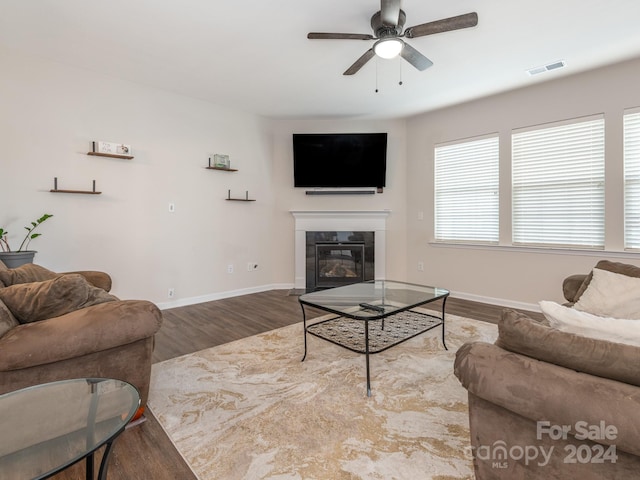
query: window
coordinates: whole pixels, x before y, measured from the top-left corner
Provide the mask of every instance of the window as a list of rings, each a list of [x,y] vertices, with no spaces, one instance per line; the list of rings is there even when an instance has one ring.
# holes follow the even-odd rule
[[[604,248],[604,117],[600,117],[542,128],[521,130],[512,134],[512,235],[514,244],[557,247]]]
[[[624,115],[624,174],[625,228],[625,248],[630,249],[640,249],[640,112],[635,112]]]
[[[497,136],[435,147],[435,241],[443,241],[482,243],[497,243],[499,235],[499,141]]]

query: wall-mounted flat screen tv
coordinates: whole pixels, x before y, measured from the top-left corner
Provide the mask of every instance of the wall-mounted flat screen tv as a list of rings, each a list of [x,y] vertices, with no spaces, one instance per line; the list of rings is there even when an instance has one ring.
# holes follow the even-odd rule
[[[294,187],[328,187],[332,188],[349,187],[385,187],[386,174],[387,133],[340,133],[336,134],[293,134],[294,183]]]

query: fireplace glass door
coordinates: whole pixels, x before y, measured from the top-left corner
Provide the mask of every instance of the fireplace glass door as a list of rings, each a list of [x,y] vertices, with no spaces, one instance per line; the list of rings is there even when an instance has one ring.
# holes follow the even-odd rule
[[[353,243],[316,243],[316,283],[317,287],[323,288],[340,286],[364,281],[364,243],[355,242]]]

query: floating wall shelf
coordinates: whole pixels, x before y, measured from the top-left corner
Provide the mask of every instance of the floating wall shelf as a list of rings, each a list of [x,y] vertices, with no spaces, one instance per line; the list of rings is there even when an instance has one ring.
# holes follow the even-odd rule
[[[53,193],[63,193],[84,194],[93,194],[95,195],[100,194],[103,192],[97,191],[89,191],[75,190],[55,189],[51,189],[50,192]]]
[[[101,194],[102,192],[96,190],[95,188],[96,184],[95,180],[93,180],[93,189],[90,191],[78,190],[74,190],[58,189],[58,186],[57,177],[54,177],[54,189],[51,189],[50,192],[55,193],[62,193],[85,194]]]
[[[228,201],[237,201],[250,202],[257,201],[254,199],[249,199],[248,196],[248,191],[246,191],[245,198],[232,198],[231,196],[231,192],[232,191],[228,190],[228,197],[225,199]]]
[[[211,166],[207,166],[206,169],[218,170],[230,172],[236,172],[239,170],[235,169],[227,168]]]
[[[95,152],[91,151],[92,152],[87,152],[87,155],[94,156],[98,156],[114,158],[125,159],[133,159],[134,157],[132,156],[116,154],[111,154]]]

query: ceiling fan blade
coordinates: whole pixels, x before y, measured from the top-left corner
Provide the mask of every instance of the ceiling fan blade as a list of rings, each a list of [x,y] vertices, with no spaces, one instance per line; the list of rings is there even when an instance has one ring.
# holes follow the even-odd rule
[[[307,36],[308,39],[346,39],[367,40],[371,40],[375,38],[370,34],[339,33],[330,33],[310,32]]]
[[[400,11],[400,0],[381,0],[381,18],[383,26],[394,26],[398,25],[399,21]]]
[[[404,45],[400,54],[402,58],[406,60],[418,70],[423,71],[433,65],[433,62],[423,55],[417,50],[413,47],[405,42],[403,41]]]
[[[478,16],[476,12],[470,13],[443,19],[410,27],[405,30],[404,35],[407,38],[413,38],[450,31],[460,29],[476,26],[478,23]]]
[[[344,72],[343,75],[352,75],[358,72],[364,64],[366,64],[375,54],[372,47],[364,53],[359,59]]]

